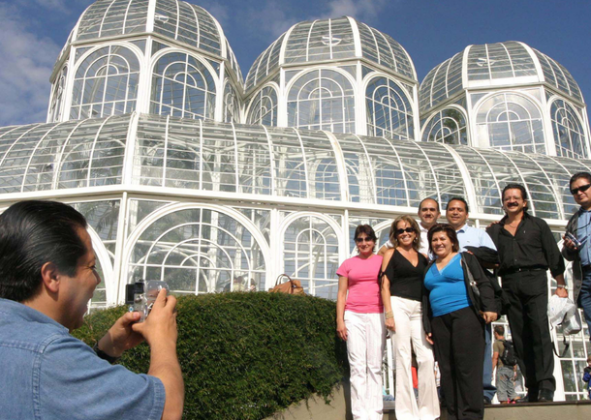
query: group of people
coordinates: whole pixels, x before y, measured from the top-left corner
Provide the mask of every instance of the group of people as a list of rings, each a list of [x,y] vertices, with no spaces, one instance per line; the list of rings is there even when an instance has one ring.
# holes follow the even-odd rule
[[[389,243],[375,255],[377,236],[370,225],[357,226],[354,237],[359,254],[343,262],[338,270],[337,333],[347,344],[351,373],[352,412],[355,419],[382,419],[382,357],[387,329],[391,333],[396,355],[396,415],[398,419],[436,419],[441,414],[434,373],[434,360],[440,365],[442,395],[450,419],[483,419],[484,404],[492,399],[495,389],[491,384],[493,368],[490,324],[506,311],[511,330],[514,350],[528,390],[527,402],[552,401],[555,388],[553,351],[547,319],[548,269],[557,282],[556,295],[567,297],[564,258],[573,262],[574,296],[591,328],[591,180],[591,173],[578,173],[570,179],[570,191],[580,207],[568,223],[562,255],[546,222],[527,213],[528,191],[519,184],[506,185],[501,195],[506,216],[483,231],[468,225],[468,203],[459,196],[448,201],[446,208],[447,225],[438,223],[440,212],[438,203],[429,197],[419,204],[419,224],[410,216],[399,216],[390,228]],[[75,418],[160,419],[181,419],[184,401],[184,385],[176,351],[177,332],[175,298],[161,291],[146,321],[139,322],[139,313],[128,313],[119,318],[93,349],[68,334],[82,325],[87,305],[101,279],[96,271],[96,259],[84,217],[69,205],[47,201],[23,201],[10,206],[0,217],[0,370],[4,379],[0,392],[2,417],[13,419],[54,419]],[[149,374],[135,374],[114,362],[127,350],[146,340],[151,350]],[[412,389],[411,354],[417,357],[419,384],[418,403]],[[500,370],[498,360],[502,347],[495,347],[497,375],[510,376],[506,369]],[[502,281],[502,290],[490,270],[494,269]]]
[[[503,363],[504,329],[497,328],[493,355],[491,323],[506,313],[512,335],[511,350],[524,377],[528,393],[522,402],[553,402],[556,383],[553,375],[554,359],[547,314],[548,298],[548,269],[556,282],[556,295],[568,298],[563,257],[574,262],[574,297],[584,310],[587,323],[591,326],[591,244],[587,239],[591,231],[591,173],[578,173],[570,179],[570,192],[581,207],[568,224],[562,254],[547,222],[528,213],[528,193],[522,184],[509,184],[501,191],[505,216],[483,230],[468,225],[469,205],[462,196],[450,199],[446,207],[447,224],[439,223],[440,211],[438,202],[431,198],[423,199],[418,208],[419,223],[411,215],[399,216],[391,225],[388,242],[376,253],[377,237],[371,225],[361,225],[356,228],[354,238],[357,248],[357,255],[344,261],[337,271],[339,282],[337,301],[337,333],[347,344],[350,366],[351,400],[352,414],[355,419],[380,419],[383,414],[381,370],[386,331],[390,333],[396,361],[395,409],[397,418],[430,420],[440,417],[440,407],[434,375],[434,362],[438,362],[441,375],[441,394],[449,419],[483,419],[485,404],[490,404],[497,390],[492,384],[493,364],[496,369],[500,402],[512,402],[516,397],[507,387],[517,368],[512,361]],[[414,352],[418,366],[419,399],[413,394],[411,360]]]

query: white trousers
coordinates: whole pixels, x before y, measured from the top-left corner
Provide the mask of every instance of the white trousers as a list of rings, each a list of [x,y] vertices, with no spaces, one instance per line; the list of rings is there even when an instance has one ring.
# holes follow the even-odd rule
[[[440,417],[440,409],[435,378],[434,365],[434,357],[431,345],[427,342],[422,322],[422,311],[420,302],[398,297],[391,297],[391,302],[396,331],[392,335],[392,346],[394,350],[396,363],[396,380],[395,407],[397,420],[433,420]],[[412,373],[411,368],[413,347],[418,365],[418,379],[419,391],[418,404],[413,390]]]
[[[348,334],[347,341],[347,348],[351,374],[350,378],[351,390],[351,406],[353,418],[357,420],[383,420],[382,371],[383,350],[385,343],[384,313],[358,313],[350,311],[345,311],[344,319]]]

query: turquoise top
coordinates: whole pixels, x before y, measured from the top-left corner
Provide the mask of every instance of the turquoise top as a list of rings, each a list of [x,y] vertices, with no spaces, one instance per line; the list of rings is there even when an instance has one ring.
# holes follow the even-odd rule
[[[434,262],[424,278],[424,285],[430,293],[429,298],[432,311],[434,317],[440,316],[471,306],[464,280],[463,270],[461,264],[461,255],[457,254],[450,261],[440,272]]]

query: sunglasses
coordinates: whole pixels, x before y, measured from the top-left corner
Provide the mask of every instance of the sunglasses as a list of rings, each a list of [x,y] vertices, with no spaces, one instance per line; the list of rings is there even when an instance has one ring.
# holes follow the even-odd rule
[[[370,242],[375,241],[371,238],[367,237],[357,237],[356,239],[355,237],[355,242],[358,243],[366,242]]]
[[[411,227],[408,227],[404,229],[397,229],[396,231],[396,235],[398,235],[402,234],[406,232],[406,233],[410,233],[415,232],[415,229]]]
[[[591,184],[587,184],[577,188],[571,189],[570,190],[570,191],[572,195],[576,195],[579,192],[584,192],[588,190],[591,186]]]

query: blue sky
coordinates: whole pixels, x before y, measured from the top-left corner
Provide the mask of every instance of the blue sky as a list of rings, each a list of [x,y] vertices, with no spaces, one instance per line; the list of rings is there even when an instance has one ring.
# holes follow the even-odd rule
[[[578,82],[587,101],[591,101],[591,0],[554,1],[548,0],[509,1],[455,0],[223,0],[189,0],[209,10],[221,24],[236,54],[244,76],[258,55],[280,35],[296,22],[318,18],[352,16],[390,35],[408,51],[414,62],[420,82],[433,67],[462,50],[468,45],[514,40],[524,42],[548,55],[566,67]],[[0,110],[0,126],[38,122],[45,120],[50,87],[49,78],[55,60],[79,16],[92,1],[86,0],[0,0]]]

